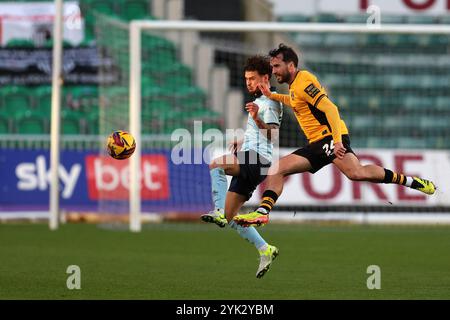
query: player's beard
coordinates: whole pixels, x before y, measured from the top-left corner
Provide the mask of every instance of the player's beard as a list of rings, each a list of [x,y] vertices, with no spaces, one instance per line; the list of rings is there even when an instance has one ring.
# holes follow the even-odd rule
[[[279,81],[277,76],[277,79],[278,83],[282,84],[285,83],[289,83],[290,81],[290,76],[289,72],[287,72],[278,76],[282,78]]]

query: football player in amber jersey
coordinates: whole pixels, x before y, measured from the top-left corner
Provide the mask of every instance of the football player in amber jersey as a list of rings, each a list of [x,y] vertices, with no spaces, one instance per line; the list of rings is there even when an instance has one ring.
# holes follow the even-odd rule
[[[367,181],[375,183],[392,183],[406,186],[429,195],[435,194],[435,187],[432,182],[421,178],[407,176],[376,165],[362,165],[351,148],[350,143],[349,133],[345,123],[340,117],[337,106],[328,97],[326,91],[313,74],[305,70],[298,70],[298,57],[292,48],[280,44],[279,47],[270,52],[272,71],[279,83],[289,83],[289,95],[272,93],[267,85],[260,85],[261,92],[272,100],[279,101],[293,109],[300,127],[308,139],[307,145],[282,158],[270,168],[266,182],[266,187],[260,204],[256,211],[245,214],[235,216],[234,221],[243,226],[257,226],[266,224],[269,220],[269,214],[283,190],[284,177],[294,174],[308,171],[314,173],[332,162],[345,176],[354,181]]]

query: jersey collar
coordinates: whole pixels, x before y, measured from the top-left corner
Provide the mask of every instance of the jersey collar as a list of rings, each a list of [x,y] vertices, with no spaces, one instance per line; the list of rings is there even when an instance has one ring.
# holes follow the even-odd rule
[[[294,83],[296,79],[299,75],[300,74],[300,70],[297,70],[297,72],[293,80],[289,85],[289,89],[292,84],[293,83]]]

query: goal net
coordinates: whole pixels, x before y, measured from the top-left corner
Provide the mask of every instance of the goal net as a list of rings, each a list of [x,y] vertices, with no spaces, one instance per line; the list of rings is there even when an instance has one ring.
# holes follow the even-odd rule
[[[247,116],[243,106],[251,99],[246,92],[243,71],[244,62],[251,55],[266,54],[280,43],[293,47],[300,55],[300,68],[314,73],[339,109],[341,117],[349,127],[351,144],[363,163],[374,163],[411,175],[423,176],[436,182],[442,193],[449,189],[450,109],[450,27],[443,25],[365,25],[363,20],[352,23],[321,24],[309,23],[263,23],[139,21],[126,24],[113,19],[99,16],[96,23],[96,38],[104,59],[111,59],[112,67],[119,75],[117,82],[102,85],[99,91],[100,107],[100,133],[106,135],[117,129],[129,130],[136,138],[138,147],[134,156],[121,167],[119,181],[124,187],[111,192],[107,180],[100,193],[101,202],[105,212],[112,211],[131,212],[132,229],[139,230],[142,213],[181,214],[198,213],[212,208],[209,174],[206,158],[226,151],[227,136],[214,145],[216,154],[207,147],[216,129],[225,134],[226,129],[236,129],[245,127]],[[391,185],[373,185],[348,181],[331,165],[314,175],[306,174],[289,177],[277,205],[280,210],[293,213],[300,211],[390,211],[395,210],[432,212],[446,210],[450,204],[441,193],[427,198],[416,192]],[[306,141],[291,109],[285,105],[277,156],[282,156],[305,145]],[[250,207],[259,203],[260,188],[247,203]],[[278,92],[286,93],[287,87],[272,81]],[[181,153],[174,152],[182,143],[184,147]],[[190,161],[180,163],[180,157]],[[200,161],[196,150],[201,150]]]

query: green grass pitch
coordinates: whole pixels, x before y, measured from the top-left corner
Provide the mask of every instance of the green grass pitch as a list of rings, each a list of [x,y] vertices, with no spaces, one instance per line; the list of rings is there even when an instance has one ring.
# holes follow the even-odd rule
[[[0,224],[0,299],[258,299],[450,299],[450,226],[375,226],[353,225],[289,225],[271,224],[259,229],[266,240],[280,248],[280,255],[264,278],[256,279],[255,275],[258,263],[256,249],[229,228],[221,229],[213,225],[196,223],[165,223],[145,225],[142,233],[137,234],[86,224],[64,224],[58,231],[50,232],[46,224]],[[67,275],[66,270],[69,265],[78,265],[81,269],[81,290],[68,290],[66,286]],[[381,290],[367,290],[367,268],[370,264],[381,267]]]

